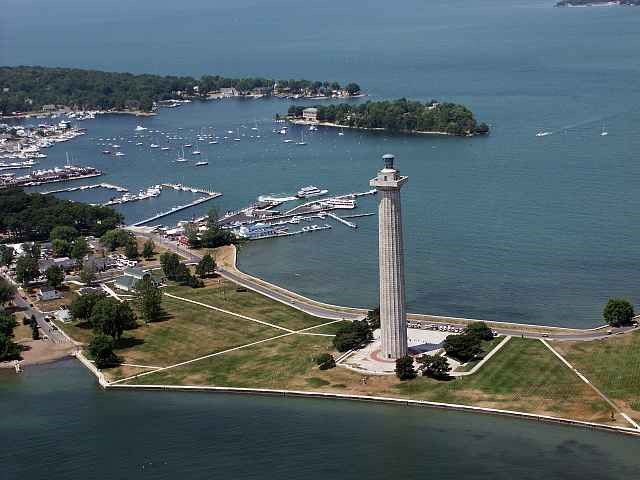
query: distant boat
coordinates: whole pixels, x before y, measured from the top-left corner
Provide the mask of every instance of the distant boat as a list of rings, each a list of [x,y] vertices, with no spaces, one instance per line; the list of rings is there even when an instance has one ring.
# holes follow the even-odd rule
[[[552,134],[552,132],[546,131],[541,131],[537,133],[536,132],[536,137],[544,137]]]
[[[168,147],[161,147],[161,150],[166,151],[171,149]]]
[[[137,125],[135,128],[135,131],[144,131],[148,129],[146,128],[141,125]]]
[[[181,155],[177,157],[175,161],[178,162],[186,162],[189,161],[185,158],[184,153],[184,148],[183,146]]]
[[[111,154],[111,151],[109,150],[103,150],[102,153],[105,154]]]
[[[301,139],[298,143],[297,141],[297,145],[300,145],[303,146],[308,144],[304,141],[304,136],[302,131],[301,133]]]
[[[141,142],[137,142],[136,145],[139,146],[143,145],[143,143]]]
[[[216,141],[209,141],[209,144],[214,145],[219,143]]]
[[[197,144],[196,149],[191,152],[193,156],[194,155],[199,155],[202,153],[199,150],[199,144]]]
[[[314,125],[310,125],[309,127],[309,131],[316,131],[318,130],[316,126]]]
[[[209,162],[207,161],[199,161],[194,165],[197,166],[203,166],[208,165]]]
[[[285,143],[293,143],[294,141],[290,139],[286,139],[282,142]]]
[[[117,156],[124,156],[126,155],[122,152],[118,151],[117,153],[116,151],[114,155]]]
[[[605,128],[604,123],[602,129],[602,130],[600,134],[600,136],[607,136],[609,134],[608,131],[605,130]]]
[[[342,128],[341,128],[340,132],[337,134],[340,136],[344,136],[344,132]]]
[[[184,148],[191,148],[192,146],[192,144],[186,144],[185,143]]]
[[[154,144],[150,144],[150,148],[158,148],[159,146],[160,145]]]

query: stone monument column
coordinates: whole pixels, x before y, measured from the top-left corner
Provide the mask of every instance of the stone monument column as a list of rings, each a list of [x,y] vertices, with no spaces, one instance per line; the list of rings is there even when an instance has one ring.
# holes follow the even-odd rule
[[[405,176],[401,176],[399,171],[394,167],[394,155],[387,154],[383,156],[384,167],[369,184],[378,191],[379,199],[379,249],[380,313],[382,356],[387,359],[397,359],[408,354],[404,265],[403,236],[400,190],[409,178]]]

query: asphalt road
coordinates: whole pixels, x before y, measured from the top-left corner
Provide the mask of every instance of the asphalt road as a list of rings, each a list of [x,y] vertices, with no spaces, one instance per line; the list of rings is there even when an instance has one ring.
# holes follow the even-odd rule
[[[343,312],[327,307],[323,307],[316,304],[298,300],[293,296],[279,290],[270,288],[246,276],[237,274],[220,267],[217,272],[224,278],[269,297],[275,300],[312,315],[333,320],[359,320],[364,318],[364,314],[352,312]],[[498,326],[494,328],[499,334],[528,338],[543,338],[551,340],[578,341],[587,341],[607,338],[614,335],[625,334],[640,329],[638,325],[626,327],[604,327],[596,329],[568,329],[572,332],[554,332],[551,327],[548,332],[533,332],[531,326],[524,326],[520,328],[511,326],[502,328]],[[142,234],[136,231],[136,234],[151,238],[155,243],[160,244],[186,258],[188,262],[198,262],[201,256],[176,242],[170,241],[154,234]],[[447,319],[434,316],[432,320],[420,320],[425,323],[432,324],[456,325],[454,322],[448,323]],[[543,329],[547,326],[541,325],[534,328]]]

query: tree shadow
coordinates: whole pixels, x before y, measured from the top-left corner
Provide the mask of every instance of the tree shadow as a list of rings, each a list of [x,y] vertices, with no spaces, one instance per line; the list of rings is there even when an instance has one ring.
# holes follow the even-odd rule
[[[163,308],[162,308],[159,314],[151,323],[159,323],[167,321],[172,319],[174,317],[169,313]]]
[[[138,338],[134,337],[122,337],[116,341],[114,345],[114,349],[118,350],[123,349],[135,347],[145,343],[143,339]]]

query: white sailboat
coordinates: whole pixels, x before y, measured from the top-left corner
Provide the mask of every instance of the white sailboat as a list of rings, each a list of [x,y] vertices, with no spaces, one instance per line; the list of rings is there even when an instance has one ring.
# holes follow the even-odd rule
[[[196,149],[191,152],[193,156],[194,155],[200,155],[201,153],[199,149],[199,143],[197,140]]]
[[[344,132],[342,127],[339,133],[338,131],[338,135],[340,136],[344,136]]]
[[[182,147],[181,154],[181,155],[177,157],[175,161],[178,162],[185,162],[189,161],[185,158],[184,151],[184,147]]]
[[[607,136],[609,134],[607,130],[606,132],[605,126],[603,123],[601,134],[600,132],[600,136]]]
[[[300,145],[303,146],[308,144],[304,141],[304,136],[302,131],[301,133],[301,139],[298,143],[297,141],[297,145]]]

